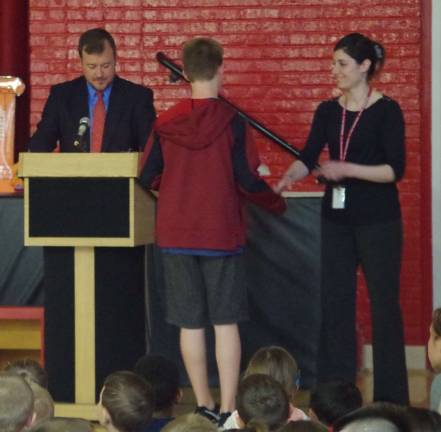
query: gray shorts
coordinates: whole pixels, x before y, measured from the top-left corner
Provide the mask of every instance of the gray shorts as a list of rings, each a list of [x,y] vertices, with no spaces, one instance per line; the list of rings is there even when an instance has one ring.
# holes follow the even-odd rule
[[[243,256],[239,255],[216,257],[162,253],[166,295],[166,321],[182,328],[196,329],[212,325],[232,324],[242,320],[248,319],[248,301],[244,275]]]

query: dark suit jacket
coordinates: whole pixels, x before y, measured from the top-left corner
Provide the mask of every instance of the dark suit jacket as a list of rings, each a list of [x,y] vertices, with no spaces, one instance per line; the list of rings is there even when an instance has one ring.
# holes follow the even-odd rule
[[[110,97],[105,123],[102,152],[111,152],[141,151],[146,143],[156,115],[153,103],[153,93],[151,89],[141,86],[115,76]],[[33,152],[51,152],[60,141],[60,152],[75,152],[79,150],[73,144],[77,136],[79,121],[82,117],[89,117],[87,82],[83,76],[73,80],[52,86],[41,118],[36,131],[29,141],[29,150]],[[84,138],[84,148],[89,151],[90,139],[88,130]]]

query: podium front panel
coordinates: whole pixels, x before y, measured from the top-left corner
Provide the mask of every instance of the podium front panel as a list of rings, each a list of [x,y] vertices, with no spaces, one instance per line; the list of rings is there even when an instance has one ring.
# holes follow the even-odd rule
[[[126,238],[130,236],[130,186],[129,179],[125,178],[34,178],[29,180],[29,236],[34,238],[41,237],[62,238],[77,237],[86,238],[90,237],[111,238]]]

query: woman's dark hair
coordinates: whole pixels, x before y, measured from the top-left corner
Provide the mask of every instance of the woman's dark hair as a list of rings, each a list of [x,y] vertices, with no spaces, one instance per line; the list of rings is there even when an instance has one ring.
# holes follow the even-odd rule
[[[372,78],[375,74],[379,72],[383,66],[385,61],[385,48],[379,43],[370,39],[367,37],[359,33],[350,33],[339,40],[335,46],[333,51],[342,50],[359,64],[360,64],[367,59],[371,61],[371,64],[367,73],[368,80]]]
[[[261,431],[266,430],[272,431],[278,429],[287,422],[289,414],[289,404],[288,397],[282,385],[273,378],[267,375],[261,374],[250,375],[243,379],[239,385],[237,397],[237,410],[241,419],[245,424],[247,430]]]

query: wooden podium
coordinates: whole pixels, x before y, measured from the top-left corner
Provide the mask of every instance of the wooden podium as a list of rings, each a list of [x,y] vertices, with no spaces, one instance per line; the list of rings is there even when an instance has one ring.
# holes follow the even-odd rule
[[[95,247],[132,247],[151,243],[153,239],[155,203],[153,196],[137,183],[139,153],[101,153],[97,154],[83,153],[20,153],[19,176],[24,178],[25,246],[74,247],[74,310],[75,356],[75,403],[56,404],[56,416],[80,417],[96,420],[95,317]]]

